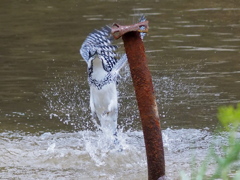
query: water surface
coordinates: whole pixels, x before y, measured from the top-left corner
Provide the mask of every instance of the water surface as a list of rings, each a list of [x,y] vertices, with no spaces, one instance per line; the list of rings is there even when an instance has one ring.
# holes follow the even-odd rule
[[[166,165],[167,175],[172,179],[177,179],[179,171],[183,170],[189,172],[194,155],[198,154],[197,164],[203,159],[211,143],[214,130],[218,127],[216,115],[218,107],[224,105],[235,105],[240,102],[240,20],[240,3],[236,1],[190,1],[186,0],[176,1],[98,1],[92,2],[63,1],[59,2],[39,1],[9,1],[1,0],[0,5],[0,78],[0,179],[132,179],[147,179],[145,152],[140,123],[134,92],[128,67],[124,67],[119,84],[119,134],[124,152],[118,153],[118,147],[112,146],[107,135],[97,131],[91,120],[89,108],[89,90],[87,82],[86,65],[79,54],[79,49],[86,36],[94,29],[117,22],[121,24],[128,24],[135,23],[141,14],[145,14],[150,22],[150,30],[144,41],[150,69],[153,79],[163,131],[164,144],[166,155]],[[225,142],[224,137],[219,136],[219,146]],[[122,42],[119,40],[115,42],[122,47]]]

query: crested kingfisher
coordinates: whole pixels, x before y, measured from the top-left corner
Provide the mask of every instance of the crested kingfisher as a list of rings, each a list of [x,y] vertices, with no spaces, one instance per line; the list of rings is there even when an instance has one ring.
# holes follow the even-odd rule
[[[87,64],[88,81],[90,88],[90,107],[92,115],[94,116],[96,115],[100,122],[101,128],[106,128],[112,131],[113,134],[116,134],[118,113],[118,101],[117,80],[119,73],[120,69],[124,66],[127,61],[127,56],[125,54],[121,56],[115,51],[119,48],[111,43],[115,40],[111,34],[111,28],[108,26],[104,26],[99,30],[95,30],[87,36],[80,49],[80,53],[83,58]],[[145,16],[143,16],[138,20],[141,22],[146,20]],[[145,34],[146,33],[140,33],[142,40]]]

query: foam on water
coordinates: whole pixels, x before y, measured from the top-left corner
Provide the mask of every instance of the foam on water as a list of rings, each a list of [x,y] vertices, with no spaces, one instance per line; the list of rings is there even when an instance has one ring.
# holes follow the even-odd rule
[[[141,167],[146,167],[144,153],[142,154],[143,149],[143,144],[140,133],[136,132],[130,133],[129,135],[121,132],[118,133],[119,141],[119,145],[114,145],[112,135],[103,133],[100,131],[96,132],[88,131],[82,131],[74,133],[61,133],[51,134],[50,131],[39,136],[14,133],[9,132],[1,134],[0,153],[1,160],[0,163],[0,169],[5,169],[0,172],[0,177],[10,178],[19,177],[34,177],[42,179],[53,177],[67,177],[71,171],[76,171],[76,179],[82,179],[82,177],[95,178],[105,178],[126,175],[129,170],[130,173],[132,168],[137,169]],[[32,173],[33,170],[39,172],[34,175]],[[71,173],[70,177],[75,177],[75,173]],[[29,172],[22,172],[22,168],[28,171]],[[45,177],[41,174],[45,172]],[[121,145],[121,151],[118,149]]]
[[[44,133],[41,135],[29,135],[20,133],[6,132],[0,134],[0,175],[1,179],[17,178],[24,179],[49,179],[53,178],[68,179],[147,179],[147,168],[143,136],[141,131],[133,131],[123,132],[119,130],[118,134],[119,144],[114,145],[112,134],[106,134],[100,131],[82,131],[71,133],[58,132],[53,134],[49,132]],[[176,178],[181,170],[189,171],[195,156],[198,163],[203,160],[208,150],[213,138],[209,132],[205,130],[187,129],[176,130],[168,129],[163,131],[163,137],[164,143],[167,175],[171,179]],[[219,144],[223,144],[226,140],[222,135],[215,139]]]

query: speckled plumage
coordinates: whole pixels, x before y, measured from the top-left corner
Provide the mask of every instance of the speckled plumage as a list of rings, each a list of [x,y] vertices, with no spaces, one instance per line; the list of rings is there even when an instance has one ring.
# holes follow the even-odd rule
[[[113,40],[111,33],[111,29],[108,25],[99,30],[95,30],[87,36],[86,40],[83,43],[80,50],[80,53],[86,62],[88,66],[88,80],[90,88],[90,106],[92,114],[97,116],[101,124],[101,129],[108,129],[115,133],[117,125],[118,109],[117,83],[117,79],[119,72],[119,70],[123,67],[127,60],[126,53],[120,57],[116,52],[118,48],[117,46],[112,44]],[[139,20],[141,22],[146,20],[143,15]],[[146,33],[140,33],[142,40],[145,34]]]
[[[110,27],[106,26],[99,30],[96,30],[89,34],[83,44],[80,50],[80,53],[88,65],[88,80],[90,87],[90,107],[93,115],[97,115],[98,119],[99,119],[101,124],[101,128],[111,129],[113,133],[115,132],[117,125],[118,108],[117,95],[117,89],[116,84],[118,73],[122,66],[126,63],[127,59],[126,55],[124,55],[118,59],[119,56],[116,51],[118,47],[112,44],[113,38],[111,35],[111,31]]]

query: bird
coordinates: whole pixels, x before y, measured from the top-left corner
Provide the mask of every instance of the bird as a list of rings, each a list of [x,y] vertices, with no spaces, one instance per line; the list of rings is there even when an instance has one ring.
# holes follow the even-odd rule
[[[118,108],[118,99],[117,82],[121,68],[126,64],[127,60],[127,55],[125,54],[121,55],[117,52],[118,46],[113,44],[114,39],[111,33],[111,29],[109,26],[105,26],[100,29],[96,29],[91,33],[87,36],[80,49],[80,54],[87,64],[88,81],[90,88],[90,107],[92,116],[98,118],[102,130],[109,130],[112,134],[116,135],[117,130]],[[146,20],[145,16],[143,16],[138,20],[141,22]],[[140,33],[142,40],[145,34],[146,33]]]

